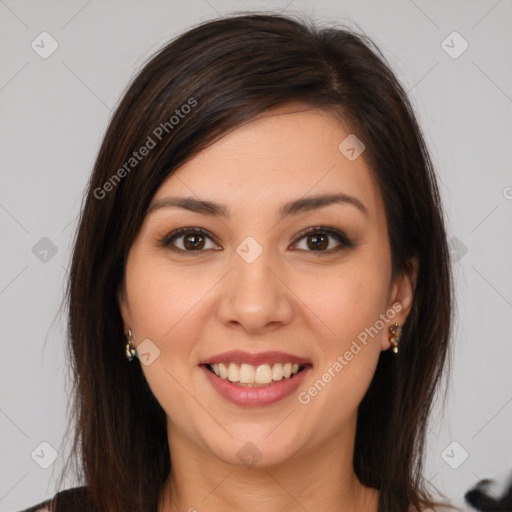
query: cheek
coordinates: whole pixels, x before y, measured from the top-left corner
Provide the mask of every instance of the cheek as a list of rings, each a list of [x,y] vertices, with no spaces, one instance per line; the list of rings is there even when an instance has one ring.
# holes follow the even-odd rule
[[[371,382],[381,353],[381,338],[386,335],[387,326],[376,331],[372,330],[386,309],[387,275],[384,269],[365,265],[364,270],[355,268],[345,269],[337,276],[324,281],[322,287],[311,288],[308,304],[315,304],[315,313],[322,321],[317,325],[326,325],[329,329],[322,329],[328,336],[317,336],[317,352],[320,358],[315,379],[302,390],[300,404],[310,403],[306,406],[318,411],[318,416],[325,419],[322,427],[335,434],[339,426],[355,413]],[[330,411],[328,420],[321,412]]]
[[[126,268],[126,286],[130,309],[133,331],[136,336],[135,345],[145,339],[149,339],[156,344],[160,352],[158,357],[150,364],[141,366],[147,382],[153,394],[166,412],[175,419],[183,416],[190,407],[190,397],[178,382],[185,382],[191,368],[197,363],[191,356],[195,345],[200,336],[201,322],[193,322],[194,307],[212,285],[205,276],[198,276],[192,282],[192,276],[184,272],[171,271],[165,261],[161,261],[145,256],[143,251],[138,252],[134,250],[130,255]]]
[[[130,310],[134,329],[138,327],[138,335],[163,341],[167,337],[172,336],[171,332],[179,330],[181,324],[191,312],[202,296],[206,294],[213,284],[207,275],[202,275],[196,271],[189,272],[172,270],[165,263],[154,259],[145,259],[143,254],[134,254],[127,264],[126,277],[126,284],[130,305]]]
[[[311,308],[324,325],[327,335],[327,339],[333,341],[333,348],[339,348],[340,343],[343,344],[353,339],[364,329],[374,324],[381,314],[385,312],[389,282],[387,267],[374,261],[369,261],[359,258],[349,264],[315,279],[310,279],[306,276],[299,278],[300,288],[299,297],[307,298],[304,303]]]

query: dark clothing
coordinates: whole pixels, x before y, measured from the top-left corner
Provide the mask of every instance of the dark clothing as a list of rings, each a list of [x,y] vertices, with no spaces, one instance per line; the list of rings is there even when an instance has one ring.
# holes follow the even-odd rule
[[[65,490],[58,493],[53,497],[29,508],[19,512],[97,512],[97,510],[90,499],[90,496],[87,487],[77,487]]]

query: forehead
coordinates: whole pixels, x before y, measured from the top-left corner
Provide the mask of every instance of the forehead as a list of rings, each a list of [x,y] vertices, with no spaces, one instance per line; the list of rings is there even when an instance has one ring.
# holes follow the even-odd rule
[[[341,193],[357,197],[367,208],[371,215],[379,217],[384,211],[382,201],[372,174],[363,157],[364,152],[354,160],[350,160],[338,147],[352,134],[350,129],[329,113],[297,103],[269,111],[227,133],[176,170],[162,185],[155,195],[153,202],[174,195],[185,195],[224,204],[232,211],[252,213],[279,207],[282,203],[311,195]]]

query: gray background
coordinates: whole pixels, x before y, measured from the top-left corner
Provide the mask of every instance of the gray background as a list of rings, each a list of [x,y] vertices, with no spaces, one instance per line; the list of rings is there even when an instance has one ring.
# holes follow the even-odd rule
[[[65,356],[65,317],[59,314],[73,235],[82,194],[111,113],[133,74],[155,50],[193,24],[238,9],[285,10],[312,14],[318,19],[355,23],[379,44],[411,96],[438,171],[453,251],[456,256],[457,316],[453,372],[444,416],[438,407],[430,431],[426,474],[434,485],[458,503],[464,491],[482,477],[504,477],[512,468],[512,345],[510,335],[512,324],[512,237],[512,177],[509,166],[512,161],[512,3],[508,1],[318,1],[234,2],[219,0],[193,0],[186,2],[61,2],[0,0],[0,48],[1,156],[0,223],[2,235],[0,282],[1,325],[0,442],[0,511],[15,511],[52,496],[66,447],[62,443],[68,407]],[[51,41],[38,36],[45,30],[58,42],[58,49],[45,60],[31,47],[32,40],[47,52]],[[464,42],[451,34],[456,30],[470,46],[455,59],[444,50],[459,53]],[[53,465],[51,449],[46,442],[58,452]]]

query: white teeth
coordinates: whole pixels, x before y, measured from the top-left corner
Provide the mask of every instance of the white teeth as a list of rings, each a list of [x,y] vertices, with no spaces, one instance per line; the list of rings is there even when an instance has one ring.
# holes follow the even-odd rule
[[[218,376],[231,382],[242,384],[258,384],[262,385],[269,384],[273,381],[279,381],[285,378],[289,378],[299,372],[300,365],[296,363],[277,363],[272,365],[268,364],[264,364],[257,366],[244,363],[240,365],[236,363],[232,362],[228,364],[219,363],[209,364],[210,369]]]
[[[255,373],[255,383],[265,384],[269,384],[272,380],[272,371],[270,365],[266,364],[265,364],[258,366]]]
[[[280,381],[283,377],[283,365],[281,364],[274,364],[272,370],[272,380],[276,381]]]
[[[247,384],[255,382],[255,371],[253,366],[248,364],[242,364],[240,368],[239,375],[239,382],[242,383]]]
[[[226,366],[222,363],[219,363],[219,374],[221,378],[226,379],[228,376],[228,370]],[[215,366],[214,364],[213,366]]]
[[[227,377],[229,381],[234,382],[238,382],[239,380],[239,366],[234,363],[230,363],[228,369],[228,375]]]

